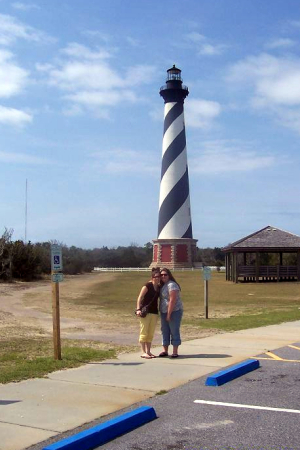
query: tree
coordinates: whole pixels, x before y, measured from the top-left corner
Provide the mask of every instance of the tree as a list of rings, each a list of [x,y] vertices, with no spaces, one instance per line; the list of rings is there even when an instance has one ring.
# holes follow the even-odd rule
[[[6,280],[10,282],[12,281],[13,259],[13,253],[14,247],[12,241],[13,229],[8,229],[6,227],[0,239],[0,278]]]

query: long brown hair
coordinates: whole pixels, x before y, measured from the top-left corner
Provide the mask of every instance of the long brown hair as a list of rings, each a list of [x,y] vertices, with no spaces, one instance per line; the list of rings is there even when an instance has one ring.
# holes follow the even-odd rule
[[[168,268],[163,268],[160,270],[160,274],[163,271],[167,273],[169,277],[169,279],[177,284],[179,288],[180,291],[181,289],[181,288],[179,284],[175,279],[171,272]]]

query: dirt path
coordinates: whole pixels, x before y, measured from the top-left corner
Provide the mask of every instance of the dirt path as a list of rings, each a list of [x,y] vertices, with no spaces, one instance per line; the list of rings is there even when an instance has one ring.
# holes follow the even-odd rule
[[[9,337],[23,337],[52,336],[52,308],[51,285],[50,281],[38,281],[40,282],[26,283],[19,282],[12,284],[0,284],[0,340]],[[82,307],[76,307],[76,312],[69,301],[80,296],[89,291],[94,284],[114,279],[114,274],[103,274],[100,279],[99,274],[86,274],[82,275],[65,277],[64,283],[60,283],[61,338],[96,340],[118,344],[133,345],[137,344],[137,329],[133,321],[133,329],[121,329],[117,332],[110,328],[110,324],[99,321],[99,315],[92,310]]]
[[[82,305],[77,305],[75,310],[72,300],[82,297],[90,291],[94,284],[113,280],[116,276],[112,273],[104,273],[100,274],[89,274],[65,277],[64,283],[60,283],[61,338],[93,340],[122,345],[137,345],[139,327],[138,322],[134,320],[119,324],[118,326],[102,313]],[[52,312],[51,281],[40,281],[39,282],[25,283],[19,282],[11,284],[0,284],[0,340],[17,337],[21,338],[43,336],[52,337]],[[184,339],[209,336],[211,331],[186,330],[182,333]],[[159,326],[157,330],[153,343],[159,345],[161,341]]]

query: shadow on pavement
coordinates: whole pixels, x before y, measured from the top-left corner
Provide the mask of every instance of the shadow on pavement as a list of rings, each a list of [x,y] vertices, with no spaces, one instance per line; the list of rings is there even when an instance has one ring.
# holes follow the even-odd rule
[[[232,356],[233,355],[223,354],[199,354],[185,355],[181,355],[180,353],[179,358],[182,359],[199,358],[205,359],[212,358],[227,358]]]
[[[21,400],[0,400],[0,406],[3,405],[7,405],[15,403],[21,402]]]

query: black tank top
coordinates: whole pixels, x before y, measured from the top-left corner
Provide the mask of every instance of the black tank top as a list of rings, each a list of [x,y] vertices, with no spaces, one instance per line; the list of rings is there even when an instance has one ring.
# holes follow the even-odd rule
[[[141,307],[146,306],[150,304],[149,309],[149,313],[156,314],[158,314],[158,303],[159,291],[155,291],[154,287],[151,281],[145,284],[148,290],[143,299],[141,303]]]

